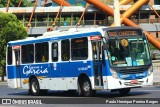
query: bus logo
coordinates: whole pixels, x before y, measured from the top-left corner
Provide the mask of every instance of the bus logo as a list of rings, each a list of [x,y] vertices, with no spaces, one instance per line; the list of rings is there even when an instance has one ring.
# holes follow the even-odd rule
[[[48,69],[48,68],[43,69],[43,67],[41,66],[24,66],[23,71],[23,75],[24,73],[27,77],[29,74],[45,74],[49,72]]]

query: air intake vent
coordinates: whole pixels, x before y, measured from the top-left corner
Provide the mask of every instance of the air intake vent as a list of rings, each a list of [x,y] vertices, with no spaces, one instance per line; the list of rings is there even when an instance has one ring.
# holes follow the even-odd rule
[[[149,69],[147,68],[135,68],[133,69],[124,69],[117,71],[118,73],[125,74],[133,74],[142,73],[146,71],[147,70]]]

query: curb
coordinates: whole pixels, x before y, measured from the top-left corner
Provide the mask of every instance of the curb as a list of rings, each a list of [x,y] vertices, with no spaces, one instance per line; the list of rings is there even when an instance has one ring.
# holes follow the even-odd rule
[[[155,82],[154,81],[153,86],[160,86],[160,82]]]
[[[0,81],[0,85],[7,85],[7,81]]]

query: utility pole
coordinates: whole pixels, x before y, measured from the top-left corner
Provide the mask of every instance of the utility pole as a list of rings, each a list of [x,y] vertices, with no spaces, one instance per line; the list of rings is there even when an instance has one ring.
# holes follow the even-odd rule
[[[120,13],[119,4],[119,0],[113,0],[114,14],[114,25],[117,26],[121,26],[120,17]]]

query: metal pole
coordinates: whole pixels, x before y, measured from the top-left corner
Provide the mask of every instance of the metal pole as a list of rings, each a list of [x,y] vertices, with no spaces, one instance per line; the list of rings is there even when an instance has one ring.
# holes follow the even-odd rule
[[[115,26],[121,26],[120,15],[119,4],[119,0],[113,0],[114,12],[114,22]]]
[[[18,5],[19,8],[22,2],[22,0],[20,0],[19,4]]]
[[[6,12],[8,12],[9,4],[10,4],[10,0],[8,0],[7,7],[6,8]]]

